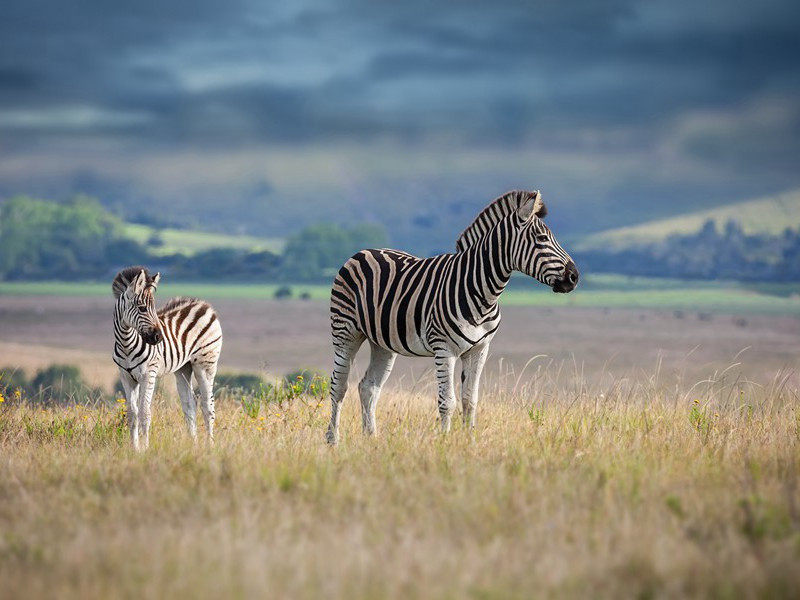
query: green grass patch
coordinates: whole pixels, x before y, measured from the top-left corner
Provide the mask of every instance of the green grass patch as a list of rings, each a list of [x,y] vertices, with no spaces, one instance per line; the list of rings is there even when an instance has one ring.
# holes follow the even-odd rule
[[[186,255],[191,255],[214,248],[231,248],[255,252],[267,250],[274,253],[282,253],[285,241],[281,238],[264,238],[242,235],[232,235],[189,230],[182,230],[169,228],[163,229],[156,229],[145,225],[135,224],[127,224],[124,230],[125,236],[147,246],[151,253],[162,256],[179,253]],[[160,239],[161,245],[150,245],[149,241],[153,238]]]
[[[578,289],[567,295],[557,294],[535,281],[521,277],[515,278],[500,300],[504,306],[580,307],[589,308],[628,308],[686,310],[723,313],[750,313],[800,315],[800,284],[773,284],[762,289],[728,282],[709,282],[668,279],[633,278],[614,275],[597,275],[584,278]],[[172,283],[166,280],[160,285],[159,294],[163,298],[178,296],[189,296],[210,299],[238,299],[243,300],[274,299],[278,290],[288,284],[250,284]],[[102,296],[111,295],[110,283],[50,282],[0,282],[0,295]],[[326,284],[289,284],[292,299],[303,299],[311,301],[329,301],[330,287]]]
[[[194,283],[172,283],[165,280],[159,286],[159,297],[166,298],[177,296],[187,296],[208,299],[273,299],[278,289],[286,287],[286,284],[279,283],[271,284],[220,284],[200,282]],[[0,295],[35,296],[60,296],[83,297],[111,296],[111,283],[77,282],[35,281],[37,282],[0,282]],[[328,300],[330,295],[330,286],[322,284],[289,284],[292,299],[316,300]]]

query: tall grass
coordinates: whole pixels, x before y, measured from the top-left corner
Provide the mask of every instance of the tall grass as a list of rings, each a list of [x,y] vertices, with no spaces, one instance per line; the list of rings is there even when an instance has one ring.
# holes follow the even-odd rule
[[[356,395],[346,397],[341,445],[330,449],[323,442],[329,404],[304,394],[284,403],[264,402],[255,411],[234,400],[219,402],[216,446],[188,442],[175,400],[162,397],[155,408],[150,451],[140,456],[129,450],[121,407],[59,407],[42,410],[8,398],[0,408],[0,597],[341,597],[475,597],[798,597],[800,593],[800,498],[797,481],[800,458],[800,418],[795,380],[788,372],[762,387],[725,371],[694,385],[663,381],[659,373],[589,384],[573,371],[532,367],[487,378],[475,432],[457,429],[440,437],[431,386],[426,381],[385,392],[378,409],[379,437],[361,437],[360,408]]]

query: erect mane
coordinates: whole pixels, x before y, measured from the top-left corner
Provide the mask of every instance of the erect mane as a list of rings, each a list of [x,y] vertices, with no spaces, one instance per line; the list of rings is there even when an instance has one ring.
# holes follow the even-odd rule
[[[143,269],[145,273],[147,285],[151,285],[154,284],[154,275],[150,273],[147,268],[140,266],[132,266],[124,269],[116,275],[112,283],[112,291],[116,299],[126,290],[129,285],[139,274]]]
[[[536,192],[521,190],[515,190],[506,193],[490,203],[460,235],[456,243],[456,251],[460,253],[473,245],[485,235],[496,223],[516,210]],[[544,217],[544,211],[539,216]]]

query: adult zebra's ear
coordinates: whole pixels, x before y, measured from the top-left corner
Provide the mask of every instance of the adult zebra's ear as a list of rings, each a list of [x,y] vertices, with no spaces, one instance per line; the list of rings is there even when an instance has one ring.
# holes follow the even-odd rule
[[[541,192],[537,191],[530,192],[528,197],[518,209],[518,213],[522,219],[526,221],[531,219],[534,215],[540,218],[544,218],[547,214],[547,210],[542,198]]]
[[[152,283],[150,284],[156,289],[160,280],[160,272],[157,272],[153,279]]]

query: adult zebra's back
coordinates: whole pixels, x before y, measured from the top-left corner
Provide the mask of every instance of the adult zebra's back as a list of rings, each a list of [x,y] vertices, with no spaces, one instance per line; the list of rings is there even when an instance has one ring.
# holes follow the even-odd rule
[[[200,391],[199,402],[206,424],[208,437],[212,442],[215,417],[213,393],[213,385],[222,344],[222,330],[217,316],[211,305],[204,301],[182,297],[170,299],[159,311],[155,310],[154,295],[161,275],[152,276],[144,267],[129,267],[118,273],[111,286],[116,300],[114,315],[114,340],[113,359],[119,368],[121,381],[127,398],[128,422],[132,443],[135,449],[139,449],[139,433],[144,449],[148,447],[152,396],[157,376],[175,371],[177,387],[190,435],[196,438],[196,415],[197,405],[192,387],[192,379],[196,380]]]
[[[331,384],[332,415],[327,434],[328,443],[338,443],[340,406],[346,392],[351,361],[364,341],[369,341],[371,352],[370,364],[359,386],[364,432],[371,434],[376,432],[375,407],[382,387],[391,372],[397,354],[434,357],[438,384],[438,406],[443,431],[448,431],[456,402],[453,381],[456,359],[462,358],[462,405],[465,424],[474,426],[478,384],[490,343],[500,322],[499,298],[514,271],[528,274],[560,293],[570,292],[577,285],[579,274],[574,262],[558,243],[543,221],[546,211],[539,192],[515,191],[501,196],[485,208],[459,238],[456,253],[426,258],[419,258],[398,250],[374,249],[359,251],[343,265],[334,281],[331,294],[331,328],[335,356]]]

